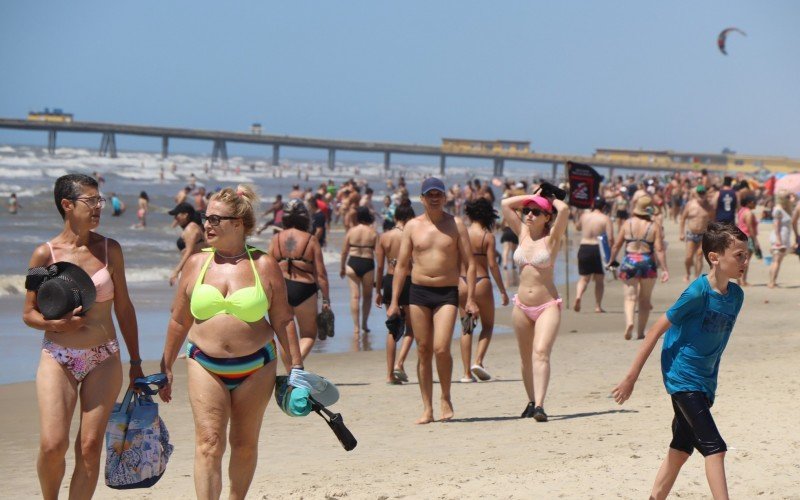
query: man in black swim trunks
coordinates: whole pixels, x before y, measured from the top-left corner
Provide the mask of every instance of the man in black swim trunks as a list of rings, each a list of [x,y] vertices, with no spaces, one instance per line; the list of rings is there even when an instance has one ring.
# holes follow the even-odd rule
[[[425,213],[409,221],[405,226],[394,275],[391,304],[386,312],[388,317],[399,313],[398,299],[409,270],[409,262],[413,261],[412,282],[409,294],[409,316],[417,343],[418,357],[418,378],[424,407],[422,416],[415,422],[421,424],[433,422],[432,396],[433,384],[432,363],[435,355],[441,390],[441,420],[451,420],[454,414],[450,393],[453,363],[450,349],[458,307],[458,286],[460,262],[467,263],[467,299],[465,309],[468,314],[478,315],[478,308],[474,301],[476,274],[466,228],[461,220],[445,212],[446,190],[442,181],[436,178],[429,178],[422,183],[421,200]]]
[[[580,312],[582,297],[592,279],[595,283],[595,299],[596,303],[595,312],[600,313],[605,312],[602,308],[602,300],[604,292],[604,284],[605,274],[603,258],[601,255],[599,237],[605,233],[610,249],[615,244],[611,219],[603,211],[605,204],[605,199],[598,195],[593,201],[591,211],[582,213],[575,221],[576,230],[581,231],[580,245],[577,256],[580,279],[577,285],[577,292],[573,308],[575,312]]]

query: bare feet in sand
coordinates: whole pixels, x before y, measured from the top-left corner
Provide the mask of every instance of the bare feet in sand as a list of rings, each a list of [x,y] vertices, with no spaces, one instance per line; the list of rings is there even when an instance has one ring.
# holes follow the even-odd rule
[[[574,304],[573,308],[575,312],[580,312],[581,306],[581,298],[576,298]]]
[[[419,419],[415,421],[415,424],[426,424],[434,422],[433,414],[432,409],[428,410],[424,410],[422,415]]]
[[[633,331],[634,325],[627,325],[625,330],[625,334],[624,336],[625,340],[631,340]]]
[[[441,407],[442,415],[440,421],[448,421],[452,419],[454,415],[454,410],[452,404],[450,400],[442,399],[441,402]]]
[[[594,313],[605,313],[606,311],[599,306],[596,306],[594,311],[596,312]]]
[[[690,279],[690,276],[689,275],[685,275],[683,279],[684,283],[689,283]]]

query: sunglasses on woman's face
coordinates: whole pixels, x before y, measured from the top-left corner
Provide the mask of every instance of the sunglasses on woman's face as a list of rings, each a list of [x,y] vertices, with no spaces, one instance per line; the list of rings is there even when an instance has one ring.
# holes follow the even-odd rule
[[[232,220],[239,219],[239,217],[231,216],[227,216],[211,215],[201,214],[201,221],[203,224],[207,221],[210,225],[214,227],[218,226],[222,220]]]
[[[524,207],[522,209],[522,214],[525,216],[532,214],[536,217],[537,217],[541,216],[544,212],[540,209],[538,208]]]

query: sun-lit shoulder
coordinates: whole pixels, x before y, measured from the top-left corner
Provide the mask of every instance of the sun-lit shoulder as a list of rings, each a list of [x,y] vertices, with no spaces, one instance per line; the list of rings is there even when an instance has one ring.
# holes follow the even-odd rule
[[[107,243],[109,251],[110,252],[115,252],[117,251],[122,252],[122,247],[120,243],[116,240],[112,238],[106,238],[108,243]]]
[[[184,267],[185,272],[189,272],[196,269],[200,267],[205,260],[209,257],[207,253],[199,252],[194,254],[188,258]]]
[[[272,255],[258,249],[257,249],[251,253],[251,255],[257,268],[264,270],[268,270],[271,265],[278,266],[277,260]]]
[[[412,230],[421,223],[424,219],[425,215],[421,213],[421,215],[415,217],[407,222],[405,228],[409,230]]]
[[[50,249],[46,243],[44,243],[35,248],[31,256],[30,265],[32,267],[37,267],[46,265],[50,261],[51,253]]]

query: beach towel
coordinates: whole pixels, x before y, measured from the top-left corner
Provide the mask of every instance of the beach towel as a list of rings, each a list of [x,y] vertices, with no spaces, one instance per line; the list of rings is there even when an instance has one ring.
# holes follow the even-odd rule
[[[105,482],[110,488],[121,489],[147,488],[153,486],[163,475],[174,447],[169,442],[169,434],[165,425],[158,413],[158,404],[153,401],[151,396],[157,393],[157,389],[152,389],[151,384],[161,388],[166,382],[166,376],[162,373],[135,380],[133,388],[127,391],[122,402],[116,404],[106,428],[106,449]]]

